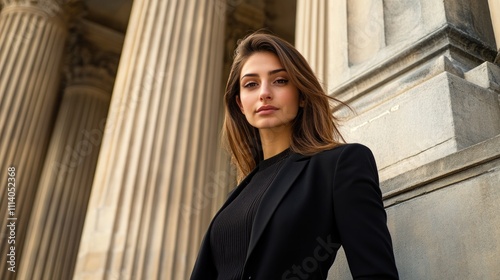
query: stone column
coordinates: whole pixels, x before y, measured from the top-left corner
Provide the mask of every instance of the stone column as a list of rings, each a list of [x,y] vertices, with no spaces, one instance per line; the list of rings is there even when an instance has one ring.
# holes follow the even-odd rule
[[[8,216],[15,219],[15,235],[16,271],[19,264],[25,233],[44,160],[53,124],[54,114],[57,103],[61,66],[67,32],[67,19],[72,14],[67,8],[73,3],[61,4],[57,1],[47,0],[43,1],[1,0],[3,7],[0,13],[0,168],[0,185],[1,198],[0,205],[1,228],[0,251],[4,257],[11,245],[6,240],[11,235],[11,231],[7,232],[7,209],[11,210],[14,204],[8,208],[7,194],[7,168],[11,166],[15,167],[15,211]],[[6,269],[10,266],[4,260],[0,264],[0,279],[10,279],[15,276]]]
[[[66,88],[53,133],[41,177],[28,229],[22,258],[18,275],[18,279],[72,279],[84,220],[102,138],[114,80],[118,63],[118,56],[110,53],[105,53],[90,45],[78,40],[79,36],[75,35],[68,53]]]
[[[218,202],[218,197],[225,196],[227,187],[220,184],[228,175],[228,171],[216,171],[220,127],[218,123],[222,90],[221,85],[224,42],[225,1],[179,0],[136,0],[133,6],[110,108],[87,212],[74,278],[79,279],[188,279],[202,236],[210,219],[214,203]]]
[[[500,1],[496,0],[488,0],[489,8],[492,22],[495,35],[496,43],[498,52],[495,61],[495,63],[500,64]]]
[[[328,55],[328,45],[327,41],[328,35],[328,27],[330,19],[328,17],[328,6],[332,5],[326,0],[315,0],[311,1],[305,0],[297,0],[297,6],[296,25],[295,44],[296,48],[301,52],[308,61],[315,73],[323,84],[326,85],[328,71],[326,62]]]

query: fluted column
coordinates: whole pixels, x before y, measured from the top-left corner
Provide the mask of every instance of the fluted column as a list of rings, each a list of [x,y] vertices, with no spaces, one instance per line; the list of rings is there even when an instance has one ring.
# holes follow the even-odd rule
[[[224,1],[185,0],[135,0],[133,6],[113,94],[84,227],[74,279],[187,279],[200,244],[201,234],[206,228],[211,210],[218,197],[226,195],[221,184],[228,172],[215,170],[218,151],[219,133],[218,117],[220,112],[221,95],[224,10]]]
[[[0,189],[1,197],[0,206],[1,228],[0,251],[4,256],[11,245],[15,245],[16,261],[16,271],[19,264],[27,224],[30,217],[32,203],[35,196],[53,123],[54,113],[58,95],[61,64],[67,32],[66,18],[70,13],[65,9],[69,3],[63,4],[57,1],[46,0],[42,1],[1,0],[3,7],[0,13],[0,172]],[[7,201],[3,195],[7,194],[7,169],[10,165],[15,167],[15,214],[10,216],[15,216],[15,244],[8,244],[7,239],[12,233],[6,231]],[[10,265],[3,260],[0,264],[0,279],[9,279],[15,275],[7,270]]]
[[[295,42],[296,48],[301,52],[308,61],[310,65],[326,89],[328,71],[327,67],[328,49],[328,27],[330,19],[328,17],[328,6],[334,6],[326,0],[297,0],[297,7]]]
[[[76,41],[69,51],[69,60],[67,66],[67,84],[47,154],[27,233],[23,256],[20,266],[18,279],[72,279],[87,206],[106,120],[117,63],[117,58],[112,54],[104,53]]]

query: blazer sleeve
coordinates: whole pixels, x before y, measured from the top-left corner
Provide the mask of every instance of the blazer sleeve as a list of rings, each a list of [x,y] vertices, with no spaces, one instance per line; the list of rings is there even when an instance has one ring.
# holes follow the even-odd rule
[[[333,197],[334,211],[337,227],[346,256],[351,273],[354,279],[399,279],[394,257],[391,238],[386,223],[386,213],[383,205],[381,191],[379,185],[377,168],[372,152],[365,146],[358,144],[347,145],[340,154],[334,175],[333,190]]]

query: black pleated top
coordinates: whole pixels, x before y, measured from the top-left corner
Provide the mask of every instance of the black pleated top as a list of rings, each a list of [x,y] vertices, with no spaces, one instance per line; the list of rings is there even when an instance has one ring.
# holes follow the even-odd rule
[[[213,222],[210,234],[210,241],[214,262],[218,272],[218,280],[230,280],[241,279],[243,272],[243,268],[246,257],[249,244],[253,221],[261,200],[264,194],[274,179],[281,168],[285,158],[290,154],[288,149],[276,155],[261,162],[258,166],[258,170],[253,176],[248,184],[233,201],[220,212]]]

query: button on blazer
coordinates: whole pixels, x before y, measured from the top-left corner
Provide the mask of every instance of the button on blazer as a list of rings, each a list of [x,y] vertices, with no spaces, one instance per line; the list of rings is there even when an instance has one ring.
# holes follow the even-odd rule
[[[354,279],[398,279],[391,239],[386,223],[386,213],[383,205],[376,164],[371,151],[365,146],[358,144],[347,144],[309,156],[292,153],[285,161],[281,169],[262,198],[254,220],[245,263],[243,265],[243,279],[271,280],[276,279],[327,279],[328,272],[335,259],[338,248],[343,246],[351,273]],[[204,238],[190,280],[206,280],[217,279],[217,272],[213,262],[210,241],[210,226]],[[219,212],[234,200],[251,179],[256,169],[243,180],[229,196]]]

